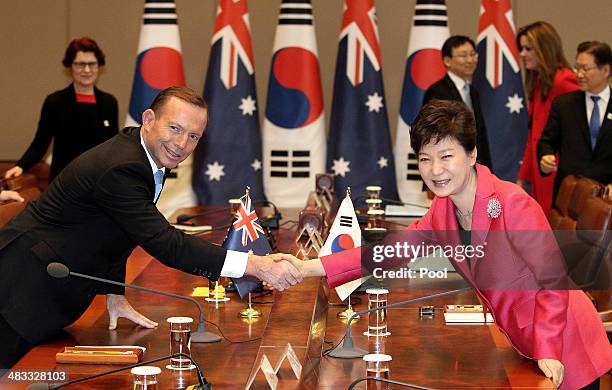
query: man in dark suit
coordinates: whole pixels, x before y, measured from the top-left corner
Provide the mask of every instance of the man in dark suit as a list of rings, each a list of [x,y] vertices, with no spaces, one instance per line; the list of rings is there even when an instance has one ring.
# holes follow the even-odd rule
[[[163,185],[163,175],[189,156],[203,135],[208,115],[205,102],[192,90],[182,87],[172,87],[161,92],[142,116],[142,126],[125,128],[118,135],[78,157],[64,169],[37,201],[30,203],[25,210],[0,231],[0,346],[0,367],[10,367],[34,345],[74,322],[87,308],[96,294],[106,294],[111,330],[115,326],[117,317],[124,317],[148,328],[158,325],[132,308],[123,295],[123,288],[73,277],[58,280],[47,275],[46,266],[52,262],[65,263],[71,271],[124,282],[127,258],[137,244],[165,265],[214,280],[222,276],[239,277],[251,274],[281,290],[301,281],[301,274],[287,262],[278,262],[284,255],[257,256],[231,251],[175,230],[154,206]]]
[[[474,41],[466,36],[455,35],[448,38],[443,45],[441,51],[443,62],[447,69],[446,76],[430,86],[424,95],[423,106],[432,99],[463,101],[474,113],[477,131],[477,156],[478,162],[489,167],[493,172],[486,127],[481,109],[478,91],[471,84],[473,75],[476,69],[478,58]]]
[[[606,184],[612,190],[612,112],[611,91],[609,84],[612,65],[612,52],[609,44],[593,41],[578,44],[575,69],[580,90],[559,96],[553,102],[547,124],[538,143],[537,148],[540,170],[544,176],[558,169],[554,186],[553,202],[562,181],[567,175],[582,175]]]

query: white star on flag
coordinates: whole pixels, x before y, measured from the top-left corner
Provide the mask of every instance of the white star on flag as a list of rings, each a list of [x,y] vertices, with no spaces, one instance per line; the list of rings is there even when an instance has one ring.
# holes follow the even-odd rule
[[[380,96],[379,96],[377,92],[373,92],[375,93],[371,95],[368,95],[368,100],[365,104],[368,108],[370,112],[374,111],[378,113],[383,106],[382,99],[384,99]]]
[[[345,161],[343,157],[339,157],[341,158],[338,160],[333,160],[333,165],[331,169],[333,170],[335,175],[339,175],[343,177],[345,177],[347,172],[351,172],[349,167],[350,161]]]
[[[250,95],[245,98],[241,98],[241,105],[238,107],[242,110],[242,115],[247,115],[252,116],[254,112],[256,109],[256,102]]]
[[[508,96],[508,101],[505,106],[508,108],[510,113],[520,113],[521,109],[525,107],[524,106],[522,102],[524,98],[520,97],[519,97],[517,93],[516,93],[512,96]]]
[[[381,156],[377,163],[381,169],[388,166],[388,159],[383,156]]]
[[[253,167],[254,171],[256,171],[260,170],[262,167],[261,161],[260,161],[257,159],[255,159],[251,165],[252,169]]]
[[[224,169],[224,165],[221,165],[216,161],[215,160],[213,164],[207,164],[207,171],[204,173],[209,176],[209,181],[215,181],[213,180],[219,181],[221,180],[221,176],[225,176]]]

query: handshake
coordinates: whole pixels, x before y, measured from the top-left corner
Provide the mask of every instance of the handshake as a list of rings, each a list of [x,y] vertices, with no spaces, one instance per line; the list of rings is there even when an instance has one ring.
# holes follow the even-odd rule
[[[320,260],[318,259],[303,261],[292,255],[280,253],[263,256],[249,255],[245,275],[255,276],[269,286],[281,291],[301,282],[306,277],[321,276],[325,276],[325,272]]]

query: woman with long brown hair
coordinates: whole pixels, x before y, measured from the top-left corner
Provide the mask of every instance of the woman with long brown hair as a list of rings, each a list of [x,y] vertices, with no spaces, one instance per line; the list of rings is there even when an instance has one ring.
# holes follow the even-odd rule
[[[520,50],[520,55],[525,73],[525,80],[529,107],[530,129],[521,166],[518,173],[518,184],[526,188],[526,181],[531,185],[531,194],[541,206],[545,213],[549,215],[552,205],[552,196],[555,173],[544,177],[540,171],[536,153],[537,142],[540,138],[548,119],[549,113],[553,99],[559,95],[577,90],[576,78],[563,52],[561,38],[553,26],[546,22],[539,21],[520,28],[517,37],[517,44]]]

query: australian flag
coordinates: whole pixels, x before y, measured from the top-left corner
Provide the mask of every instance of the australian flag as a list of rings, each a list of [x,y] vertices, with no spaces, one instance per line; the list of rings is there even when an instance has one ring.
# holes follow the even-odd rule
[[[236,251],[252,253],[256,255],[266,255],[273,252],[266,237],[263,229],[259,223],[256,212],[251,202],[248,192],[240,199],[241,203],[222,246],[226,249]],[[234,279],[234,283],[241,298],[242,298],[259,286],[260,281],[256,278],[249,276]]]
[[[209,106],[209,118],[208,127],[194,154],[193,186],[200,204],[227,204],[228,199],[235,198],[242,193],[245,185],[249,186],[254,199],[263,200],[261,140],[254,73],[254,66],[247,6],[247,0],[220,0],[213,32],[211,52],[203,96]]]
[[[500,178],[511,181],[515,181],[527,138],[528,128],[528,121],[526,104],[520,72],[518,51],[515,41],[515,29],[511,4],[511,0],[482,0],[477,42],[479,59],[473,82],[480,94],[482,110],[488,131],[489,143],[494,171]]]
[[[381,55],[378,43],[378,34],[373,0],[345,0],[345,7],[341,26],[335,76],[329,141],[327,159],[327,166],[336,176],[336,193],[343,194],[349,185],[355,197],[363,195],[367,185],[382,185],[382,197],[398,199],[395,178],[395,173],[382,75]]]

